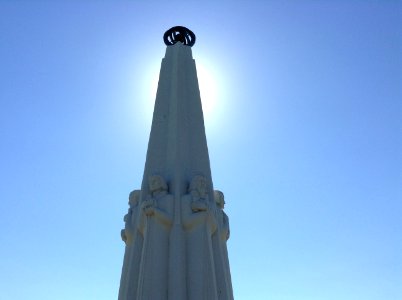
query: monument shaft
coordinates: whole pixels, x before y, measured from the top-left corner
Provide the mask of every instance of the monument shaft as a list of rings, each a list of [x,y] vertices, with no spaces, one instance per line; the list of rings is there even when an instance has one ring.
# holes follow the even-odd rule
[[[223,194],[213,189],[206,137],[195,63],[188,43],[196,40],[174,32],[171,38],[165,34],[165,39],[171,42],[162,61],[153,117],[141,190],[134,191],[130,194],[129,211],[125,218],[126,227],[122,232],[122,238],[126,244],[119,294],[119,300],[147,299],[152,300],[196,300],[233,299],[226,243],[229,236],[229,225],[227,216],[223,211]],[[179,38],[181,42],[174,42],[175,36]]]

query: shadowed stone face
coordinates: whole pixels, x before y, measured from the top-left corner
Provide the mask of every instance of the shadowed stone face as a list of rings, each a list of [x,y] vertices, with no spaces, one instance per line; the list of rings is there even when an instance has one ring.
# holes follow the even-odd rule
[[[221,191],[215,190],[214,194],[215,198],[215,201],[218,207],[222,209],[224,209],[225,204],[224,195]]]
[[[153,193],[159,191],[167,191],[167,185],[162,177],[158,175],[154,175],[149,177],[149,188],[152,194]]]
[[[129,196],[129,203],[130,207],[134,207],[137,206],[140,198],[140,192],[141,194],[140,190],[135,190],[131,192]]]
[[[207,182],[205,177],[201,176],[197,175],[199,176],[195,176],[191,182],[189,190],[190,192],[195,191],[199,194],[200,197],[205,197],[207,192]]]

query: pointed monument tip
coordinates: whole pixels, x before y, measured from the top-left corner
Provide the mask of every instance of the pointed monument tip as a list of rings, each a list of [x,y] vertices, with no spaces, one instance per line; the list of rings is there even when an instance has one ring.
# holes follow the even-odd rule
[[[192,47],[195,43],[196,38],[194,33],[192,31],[185,27],[181,26],[174,26],[165,32],[163,37],[165,45],[170,46],[176,44],[177,42],[181,42],[185,45]]]

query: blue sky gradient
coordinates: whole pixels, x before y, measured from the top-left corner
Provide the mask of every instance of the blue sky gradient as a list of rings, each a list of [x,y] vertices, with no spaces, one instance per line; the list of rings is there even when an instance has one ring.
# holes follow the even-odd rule
[[[224,192],[231,224],[231,237],[228,244],[235,298],[259,300],[402,300],[402,175],[402,6],[401,1],[204,1],[202,5],[194,1],[165,1],[0,1],[0,273],[0,299],[26,300],[108,300],[117,298],[124,248],[120,235],[129,192],[141,186],[155,93],[154,83],[164,54],[163,33],[172,26],[185,25],[198,36],[192,55],[210,74],[216,84],[214,109],[205,118],[214,187]]]

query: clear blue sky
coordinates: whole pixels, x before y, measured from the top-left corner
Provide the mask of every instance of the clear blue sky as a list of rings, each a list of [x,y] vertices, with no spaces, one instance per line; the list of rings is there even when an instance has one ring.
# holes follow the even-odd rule
[[[214,186],[225,193],[231,228],[229,251],[235,298],[242,300],[402,300],[402,74],[402,1],[204,1],[202,5],[194,1],[0,1],[0,300],[108,300],[117,298],[124,247],[120,237],[129,192],[140,187],[144,165],[155,92],[153,86],[165,49],[162,39],[163,32],[174,25],[186,25],[198,36],[192,55],[215,80],[215,109],[205,117]]]

